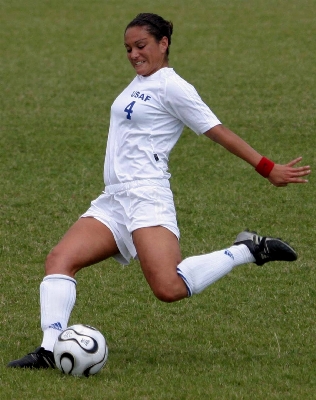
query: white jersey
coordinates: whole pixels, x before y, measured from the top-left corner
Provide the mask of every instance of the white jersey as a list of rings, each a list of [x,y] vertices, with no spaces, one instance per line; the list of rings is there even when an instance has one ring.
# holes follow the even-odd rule
[[[185,125],[198,134],[202,134],[221,123],[209,108],[201,99],[193,86],[176,74],[172,68],[163,68],[148,77],[138,75],[116,99],[111,108],[111,115],[104,170],[104,180],[106,185],[110,185],[144,179],[170,179],[170,174],[168,170],[168,160],[170,152],[179,138]]]

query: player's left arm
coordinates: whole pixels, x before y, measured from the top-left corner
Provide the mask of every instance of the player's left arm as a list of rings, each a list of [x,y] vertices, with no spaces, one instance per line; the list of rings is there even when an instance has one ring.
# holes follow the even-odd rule
[[[246,142],[232,131],[223,125],[217,125],[204,133],[209,138],[222,146],[230,152],[252,165],[261,174],[260,162],[262,164],[263,156],[254,149]],[[295,165],[301,161],[303,157],[298,157],[286,164],[273,164],[271,161],[267,160],[271,169],[266,176],[264,169],[262,171],[264,176],[275,186],[285,186],[289,183],[306,183],[309,181],[303,178],[311,173],[310,166],[295,167]]]

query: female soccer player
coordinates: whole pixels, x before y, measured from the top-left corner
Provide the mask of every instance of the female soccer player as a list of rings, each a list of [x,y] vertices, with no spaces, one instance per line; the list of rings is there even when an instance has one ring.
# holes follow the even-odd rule
[[[138,258],[145,277],[155,296],[164,302],[173,302],[200,292],[239,265],[252,262],[260,265],[273,260],[294,261],[298,257],[292,247],[279,239],[260,236],[255,233],[246,231],[239,234],[232,246],[219,251],[182,260],[179,244],[179,235],[173,198],[169,183],[168,162],[169,153],[181,135],[184,126],[189,126],[197,135],[203,134],[247,162],[275,186],[285,186],[290,183],[305,183],[310,170],[309,166],[295,167],[302,157],[295,159],[285,165],[276,164],[261,155],[238,136],[223,125],[200,97],[194,88],[169,67],[168,57],[173,25],[158,15],[143,13],[130,22],[125,30],[124,41],[128,59],[137,74],[133,80],[114,102],[111,109],[111,116],[104,168],[105,191],[95,200],[91,202],[91,206],[69,230],[47,257],[45,266],[46,274],[40,286],[42,344],[33,352],[7,365],[11,367],[32,368],[43,368],[54,367],[53,346],[58,334],[66,328],[76,297],[76,273],[81,269],[111,257],[123,264],[128,264],[130,258]]]

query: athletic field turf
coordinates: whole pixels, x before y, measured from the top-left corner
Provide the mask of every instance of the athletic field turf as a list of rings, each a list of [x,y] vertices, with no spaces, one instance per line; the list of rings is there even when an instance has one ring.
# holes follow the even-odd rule
[[[186,400],[231,399],[316,399],[315,256],[316,191],[312,174],[308,184],[277,188],[273,187],[249,166],[210,141],[186,129],[170,158],[171,181],[178,213],[183,257],[213,251],[230,245],[240,231],[247,227],[260,233],[282,237],[294,246],[300,256],[296,263],[272,263],[262,267],[249,264],[240,267],[198,296],[175,304],[163,304],[153,297],[136,261],[124,268],[112,260],[81,271],[77,277],[77,301],[69,324],[84,323],[98,327],[108,339],[110,353],[107,365],[99,375],[86,379],[63,376],[58,370],[36,371],[6,369],[6,363],[38,347],[41,341],[38,294],[46,254],[103,188],[103,163],[111,102],[134,76],[123,47],[123,32],[127,23],[139,12],[156,12],[175,23],[169,63],[177,72],[194,85],[222,122],[243,137],[261,153],[279,163],[286,163],[298,156],[303,156],[303,163],[315,168],[316,46],[315,2],[311,0],[167,0],[146,1],[98,0],[28,0],[0,0],[0,180],[0,238],[1,287],[0,302],[0,399]]]

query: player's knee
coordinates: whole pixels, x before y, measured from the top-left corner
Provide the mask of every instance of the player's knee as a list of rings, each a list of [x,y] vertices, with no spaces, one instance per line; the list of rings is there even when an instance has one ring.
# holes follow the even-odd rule
[[[72,276],[74,276],[77,271],[75,269],[73,265],[66,260],[64,255],[58,250],[58,246],[54,248],[53,248],[47,256],[46,258],[45,265],[45,271],[46,275],[57,274],[62,274]]]
[[[170,275],[166,277],[156,276],[155,279],[152,279],[148,282],[153,292],[157,299],[164,302],[169,303],[177,301],[187,297],[188,295],[187,288],[182,279],[176,274],[174,276]]]
[[[47,275],[55,273],[54,270],[55,270],[58,263],[58,255],[54,248],[53,248],[47,256],[45,262],[45,271]]]
[[[180,286],[175,284],[174,285],[170,284],[161,284],[163,285],[159,285],[152,287],[152,290],[157,299],[158,299],[163,302],[170,303],[183,299],[187,295],[185,290],[183,293],[182,287],[178,287]]]
[[[178,300],[173,292],[169,290],[165,290],[160,288],[160,289],[153,290],[153,292],[156,298],[163,302],[170,303],[175,301]]]

